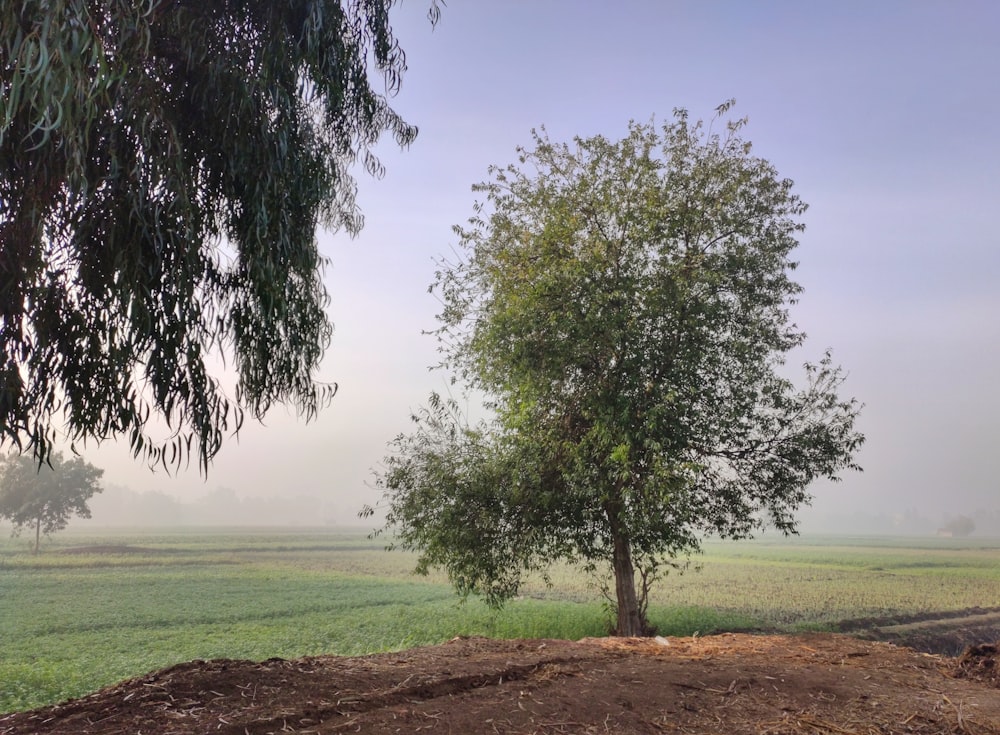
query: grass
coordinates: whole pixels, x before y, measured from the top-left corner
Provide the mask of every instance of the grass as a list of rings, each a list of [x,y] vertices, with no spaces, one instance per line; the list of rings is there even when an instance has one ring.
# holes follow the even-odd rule
[[[442,576],[412,577],[413,556],[381,551],[382,544],[357,533],[321,531],[205,530],[164,533],[122,532],[100,535],[62,533],[33,557],[22,540],[0,540],[0,712],[30,708],[81,695],[116,681],[190,659],[295,657],[320,654],[355,655],[438,643],[458,635],[579,638],[604,634],[607,616],[592,580],[569,566],[554,568],[552,589],[535,580],[526,586],[524,597],[495,613],[474,599],[459,602]],[[823,628],[843,619],[1000,605],[1000,554],[995,543],[935,539],[886,542],[842,538],[707,545],[700,573],[671,574],[660,585],[650,607],[650,620],[669,636],[749,628]],[[109,545],[132,548],[131,553],[109,553]],[[86,552],[101,545],[102,553]]]

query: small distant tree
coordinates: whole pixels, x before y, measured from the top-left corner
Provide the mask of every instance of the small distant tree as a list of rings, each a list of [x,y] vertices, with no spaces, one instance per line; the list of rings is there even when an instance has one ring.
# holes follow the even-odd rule
[[[973,519],[963,514],[949,520],[943,527],[944,530],[949,532],[956,537],[965,537],[970,535],[975,531],[976,525]]]
[[[70,518],[75,515],[84,518],[91,518],[91,513],[87,503],[94,494],[103,491],[98,481],[105,472],[77,456],[65,461],[61,453],[51,454],[49,464],[39,464],[28,455],[10,455],[3,461],[0,479],[0,518],[7,518],[13,525],[13,534],[18,536],[25,527],[33,527],[35,531],[34,553],[38,554],[41,534],[48,536],[66,527]]]
[[[627,137],[615,143],[600,136],[562,146],[540,133],[512,167],[491,169],[492,180],[475,188],[486,196],[466,228],[459,228],[459,258],[443,265],[436,284],[443,303],[439,335],[445,366],[455,371],[457,381],[486,396],[494,419],[470,427],[455,402],[437,398],[415,416],[416,432],[396,439],[379,480],[388,504],[388,522],[403,547],[420,551],[419,570],[442,565],[461,593],[479,593],[497,605],[517,593],[524,571],[540,570],[559,557],[613,570],[617,634],[649,635],[646,607],[650,586],[667,563],[698,550],[703,533],[744,539],[768,524],[792,533],[797,508],[808,501],[807,485],[856,466],[852,458],[864,439],[853,427],[860,404],[837,396],[844,377],[828,356],[806,368],[799,387],[791,382],[784,357],[805,340],[787,311],[801,289],[790,277],[804,205],[770,163],[753,155],[736,119],[714,134],[679,110],[664,128],[633,124]]]

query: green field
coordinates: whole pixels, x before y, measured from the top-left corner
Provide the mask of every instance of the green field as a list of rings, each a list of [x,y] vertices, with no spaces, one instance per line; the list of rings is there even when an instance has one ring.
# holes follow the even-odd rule
[[[59,534],[35,558],[24,540],[0,539],[0,712],[29,708],[81,695],[122,679],[190,659],[295,657],[328,653],[354,655],[442,642],[457,635],[577,638],[604,634],[608,617],[594,580],[572,567],[555,568],[551,588],[535,581],[499,614],[473,600],[459,602],[443,577],[412,577],[413,557],[401,552],[386,552],[362,533],[325,530],[198,530]],[[652,622],[666,635],[686,635],[732,629],[822,629],[844,619],[906,615],[1000,605],[1000,541],[973,539],[876,539],[833,537],[707,544],[703,555],[693,560],[702,570],[667,576],[649,608]]]

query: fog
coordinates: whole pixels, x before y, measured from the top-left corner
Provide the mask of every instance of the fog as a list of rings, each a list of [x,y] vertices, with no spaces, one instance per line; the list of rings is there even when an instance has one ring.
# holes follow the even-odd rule
[[[995,133],[1000,105],[995,29],[1000,26],[1000,5],[902,0],[827,3],[641,2],[450,3],[433,31],[424,17],[427,5],[418,0],[395,7],[392,18],[410,67],[394,105],[421,133],[410,150],[378,149],[388,173],[378,182],[359,174],[359,202],[367,221],[359,238],[321,232],[335,334],[318,378],[341,386],[333,403],[309,424],[282,407],[226,444],[205,479],[194,465],[171,474],[151,470],[114,443],[85,449],[85,458],[104,468],[108,491],[94,500],[94,524],[117,522],[127,506],[184,523],[357,523],[360,506],[379,500],[371,477],[393,436],[408,429],[409,412],[447,384],[447,375],[427,369],[436,362],[435,341],[420,332],[435,327],[436,300],[426,292],[439,258],[456,243],[450,228],[472,215],[471,185],[485,178],[489,164],[507,164],[541,124],[555,141],[601,133],[613,138],[624,135],[629,119],[665,121],[677,105],[707,119],[719,103],[735,96],[737,114],[750,117],[746,135],[809,204],[796,275],[805,290],[792,315],[810,337],[798,360],[817,360],[828,346],[850,375],[844,390],[866,404],[859,424],[868,440],[859,458],[865,472],[815,486],[813,507],[802,513],[804,531],[932,533],[949,518],[962,513],[977,518],[977,533],[1000,533],[1000,452],[996,451],[1000,405],[1000,252],[995,217],[1000,180],[1000,143]]]

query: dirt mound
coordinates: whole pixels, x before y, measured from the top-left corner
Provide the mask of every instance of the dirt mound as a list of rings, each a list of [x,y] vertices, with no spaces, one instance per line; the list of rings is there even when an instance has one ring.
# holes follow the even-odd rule
[[[0,717],[0,735],[24,735],[128,733],[254,735],[269,733],[552,733],[753,733],[759,735],[785,733],[886,735],[890,733],[1000,735],[1000,691],[982,682],[955,677],[955,661],[879,642],[827,634],[776,636],[727,634],[702,638],[666,639],[590,639],[582,641],[457,639],[445,645],[363,657],[315,657],[296,660],[188,662],[57,706]]]
[[[980,644],[968,648],[958,660],[955,666],[955,676],[984,682],[996,688],[1000,688],[1000,644]]]

